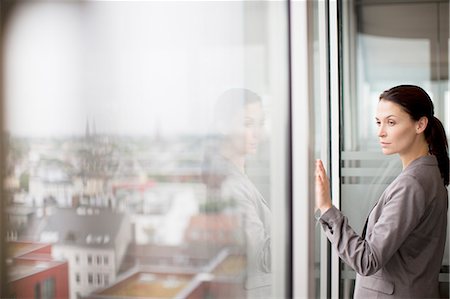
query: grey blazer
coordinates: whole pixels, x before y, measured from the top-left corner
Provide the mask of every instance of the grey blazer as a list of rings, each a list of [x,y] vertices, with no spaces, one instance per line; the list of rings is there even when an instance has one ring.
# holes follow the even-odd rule
[[[447,190],[443,183],[435,156],[430,155],[419,158],[410,163],[385,191],[373,209],[368,218],[365,238],[360,237],[349,225],[348,220],[337,208],[333,207],[323,214],[319,220],[328,238],[340,257],[344,261],[357,272],[354,298],[439,298],[438,278],[443,256],[446,237],[448,201],[447,196]]]
[[[260,192],[250,180],[247,175],[239,171],[237,167],[218,153],[211,153],[209,159],[208,172],[212,175],[220,177],[219,184],[219,197],[224,200],[231,200],[235,205],[230,212],[242,217],[242,226],[238,228],[242,233],[241,242],[245,247],[247,270],[245,281],[246,298],[267,298],[271,296],[271,284],[272,280],[271,271],[271,248],[270,244],[271,220],[271,212],[268,204]]]
[[[271,227],[270,223],[271,219],[271,212],[266,201],[258,190],[245,174],[241,173],[235,166],[229,165],[229,172],[226,178],[222,184],[222,197],[232,199],[236,203],[237,212],[241,214],[244,218],[243,230],[246,244],[247,266],[247,275],[245,285],[246,290],[254,290],[251,294],[247,293],[247,298],[265,298],[271,294],[271,265],[270,261],[271,257],[270,236]]]

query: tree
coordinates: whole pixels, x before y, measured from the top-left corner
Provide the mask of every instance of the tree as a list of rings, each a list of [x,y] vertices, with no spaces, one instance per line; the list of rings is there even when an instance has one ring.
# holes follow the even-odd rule
[[[25,190],[27,193],[29,190],[29,174],[28,172],[24,172],[20,175],[19,182],[19,186],[21,190]]]

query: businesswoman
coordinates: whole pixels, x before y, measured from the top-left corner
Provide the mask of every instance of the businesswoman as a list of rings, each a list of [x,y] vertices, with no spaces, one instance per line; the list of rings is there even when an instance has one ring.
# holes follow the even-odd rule
[[[349,225],[346,217],[331,203],[327,176],[321,161],[316,161],[316,207],[321,213],[319,220],[325,233],[340,257],[357,272],[354,298],[439,298],[438,277],[443,256],[446,237],[447,217],[447,186],[449,182],[449,163],[447,139],[442,124],[434,115],[432,100],[422,88],[411,85],[402,85],[391,88],[380,95],[376,116],[380,144],[384,155],[399,154],[403,167],[401,174],[388,186],[371,212],[367,220],[363,235],[359,236]]]

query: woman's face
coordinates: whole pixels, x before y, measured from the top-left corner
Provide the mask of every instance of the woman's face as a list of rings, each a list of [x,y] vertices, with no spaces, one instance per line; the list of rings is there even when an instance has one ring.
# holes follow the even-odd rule
[[[237,153],[243,155],[256,153],[258,145],[260,141],[264,124],[264,118],[262,106],[260,102],[248,103],[237,116],[234,122],[233,129],[229,137],[229,140]]]
[[[418,138],[419,134],[417,134],[417,122],[412,119],[409,114],[402,109],[401,106],[390,101],[381,99],[378,104],[376,115],[376,122],[378,126],[378,135],[383,154],[389,155],[397,153],[401,155],[407,153],[414,148],[414,145]]]

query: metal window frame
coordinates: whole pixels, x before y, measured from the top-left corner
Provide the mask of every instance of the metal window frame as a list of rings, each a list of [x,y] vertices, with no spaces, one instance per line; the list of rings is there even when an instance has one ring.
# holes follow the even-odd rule
[[[16,6],[15,0],[5,0],[0,2],[0,132],[2,132],[2,139],[0,149],[0,181],[4,182],[6,173],[5,172],[6,158],[5,153],[7,137],[4,132],[4,99],[5,95],[4,90],[4,73],[3,75],[4,67],[4,44],[6,37],[5,31],[9,20]],[[7,281],[6,246],[6,232],[7,234],[6,225],[6,193],[4,188],[4,184],[1,184],[0,191],[0,297],[5,298],[9,296]]]
[[[290,34],[291,116],[292,129],[291,133],[292,143],[292,226],[293,232],[292,236],[293,254],[292,258],[293,270],[293,298],[315,298],[314,258],[314,236],[315,230],[313,213],[314,204],[314,109],[312,93],[313,89],[313,58],[313,33],[312,19],[313,9],[313,3],[309,1],[290,1]]]
[[[318,21],[318,29],[319,71],[319,77],[322,87],[319,92],[320,94],[316,95],[315,99],[319,98],[321,111],[320,118],[321,125],[320,130],[321,142],[320,157],[326,167],[330,170],[330,83],[330,74],[329,69],[330,65],[329,54],[329,1],[318,1]],[[330,262],[331,246],[325,234],[321,233],[320,238],[320,284],[318,297],[323,299],[330,298],[331,292],[330,287],[331,283],[330,278]]]
[[[280,63],[280,58],[288,57],[289,52],[288,45],[286,49],[275,46],[269,53],[270,69],[270,82],[274,82],[270,92],[277,103],[271,107],[271,117],[274,121],[271,126],[271,140],[270,161],[278,161],[270,166],[271,197],[277,204],[272,205],[271,233],[272,269],[272,298],[292,298],[292,266],[291,262],[292,256],[292,239],[291,190],[292,183],[291,160],[292,154],[290,146],[291,142],[290,95],[289,91],[290,77],[286,71],[289,67],[289,60],[286,58],[286,64]],[[286,20],[285,27],[287,34],[280,36],[278,31],[270,32],[270,45],[289,43],[289,4],[285,5],[275,6],[270,10],[269,22],[279,22],[280,18]],[[272,31],[273,26],[268,26]]]
[[[321,142],[320,155],[324,165],[328,166],[334,205],[340,209],[340,97],[339,74],[338,11],[338,1],[318,1],[318,21],[319,65],[318,70],[321,87],[318,95],[313,95],[313,51],[313,3],[305,1],[291,5],[290,15],[291,43],[291,55],[292,147],[293,155],[292,159],[293,225],[293,293],[295,298],[339,298],[339,259],[336,253],[331,252],[328,240],[323,233],[320,238],[320,284],[318,289],[321,294],[316,294],[314,260],[314,222],[311,218],[314,207],[314,116],[314,100],[319,100],[321,109],[320,118],[321,126],[320,130]]]
[[[330,62],[329,66],[330,74],[330,126],[331,170],[330,169],[331,183],[331,189],[333,205],[340,209],[341,205],[340,194],[340,171],[341,167],[340,150],[340,85],[339,76],[340,78],[339,62],[339,25],[338,21],[339,5],[338,0],[331,0],[329,4],[329,56]],[[339,258],[336,252],[332,250],[331,257],[331,298],[339,298],[340,282],[340,265]]]

